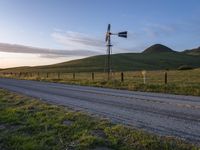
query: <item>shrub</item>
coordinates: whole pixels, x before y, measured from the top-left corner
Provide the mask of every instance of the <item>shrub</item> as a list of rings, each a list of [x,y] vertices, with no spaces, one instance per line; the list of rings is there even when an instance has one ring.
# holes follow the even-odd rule
[[[183,65],[179,67],[178,66],[178,70],[190,70],[195,69],[191,66],[187,65]]]

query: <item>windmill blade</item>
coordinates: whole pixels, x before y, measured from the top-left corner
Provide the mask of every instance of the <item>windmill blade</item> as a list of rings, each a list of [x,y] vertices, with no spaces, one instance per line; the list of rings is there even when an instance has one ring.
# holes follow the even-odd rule
[[[108,33],[107,31],[105,40],[107,43],[108,39],[108,35],[109,37]]]
[[[106,32],[106,37],[105,41],[107,42],[108,40],[109,35],[110,37],[110,32],[111,26],[112,25],[108,24],[107,33]]]
[[[111,26],[112,25],[108,24],[107,32],[110,32]]]
[[[122,32],[119,32],[118,35],[120,37],[127,38],[127,36],[128,32],[126,31]]]

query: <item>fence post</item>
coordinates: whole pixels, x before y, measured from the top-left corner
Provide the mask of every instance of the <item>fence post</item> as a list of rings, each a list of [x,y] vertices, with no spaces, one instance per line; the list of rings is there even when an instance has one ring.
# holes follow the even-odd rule
[[[60,72],[58,72],[58,79],[60,79]]]
[[[92,72],[92,79],[94,82],[94,72]]]
[[[144,69],[142,72],[143,80],[143,84],[146,84],[146,71]]]
[[[49,74],[48,71],[46,76],[48,79],[49,75]]]
[[[73,73],[73,78],[75,81],[75,73]]]
[[[165,84],[167,84],[168,80],[167,72],[164,73],[165,77]]]
[[[124,80],[124,74],[125,73],[121,72],[121,82],[125,81]]]

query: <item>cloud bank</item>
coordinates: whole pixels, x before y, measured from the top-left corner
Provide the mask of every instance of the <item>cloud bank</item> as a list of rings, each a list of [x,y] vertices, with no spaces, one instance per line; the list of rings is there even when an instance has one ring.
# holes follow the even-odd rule
[[[99,52],[88,50],[78,50],[80,49],[72,50],[63,50],[49,49],[33,47],[26,46],[13,44],[0,43],[0,52],[15,53],[35,54],[42,56],[40,57],[51,58],[61,57],[74,56],[89,56],[101,54]]]

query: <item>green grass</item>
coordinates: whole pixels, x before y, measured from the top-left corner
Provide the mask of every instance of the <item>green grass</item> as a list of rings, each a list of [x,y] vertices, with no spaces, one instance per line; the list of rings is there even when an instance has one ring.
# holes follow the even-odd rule
[[[139,130],[129,128],[122,125],[111,124],[108,120],[98,118],[66,108],[45,103],[32,98],[13,93],[0,89],[0,150],[49,150],[76,149],[85,150],[83,149],[107,148],[119,150],[162,150],[169,150],[173,149],[180,150],[198,150],[198,148],[193,145],[177,139],[168,137],[161,137],[149,134]],[[64,121],[68,123],[63,124]]]
[[[12,73],[26,72],[30,74],[28,75],[17,76],[11,75],[6,75],[8,77],[24,79],[33,80],[38,80],[54,82],[59,82],[63,83],[83,85],[103,87],[122,89],[141,91],[157,92],[177,94],[187,95],[191,95],[200,96],[200,69],[188,70],[182,70],[176,71],[181,66],[187,66],[190,68],[195,68],[200,67],[200,56],[198,55],[193,56],[186,53],[174,52],[163,52],[161,53],[131,53],[115,54],[111,56],[112,60],[112,71],[115,72],[112,77],[111,81],[107,82],[107,78],[105,73],[103,73],[105,65],[105,55],[89,57],[87,58],[46,66],[28,67],[11,68],[7,69],[1,70],[0,75],[5,77],[6,76],[1,74],[1,73],[6,72],[14,72]],[[144,85],[141,73],[142,70],[147,70],[147,81]],[[168,83],[166,86],[164,83],[164,73],[166,69],[169,69],[168,74]],[[125,79],[124,83],[120,82],[120,71],[124,71]],[[91,79],[91,72],[95,72],[95,79],[93,82]],[[72,73],[76,73],[76,77],[74,80]],[[57,73],[61,74],[59,80]],[[46,73],[49,73],[48,78],[47,77]]]
[[[58,80],[58,74],[56,73],[48,73],[48,79],[47,77],[47,73],[41,73],[40,72],[39,77],[37,73],[33,73],[28,75],[15,76],[14,74],[12,75],[7,75],[3,77],[6,77],[17,78],[21,79],[34,80],[54,82],[83,85],[92,86],[112,88],[119,89],[123,89],[137,91],[157,92],[166,93],[189,95],[200,96],[200,69],[195,69],[193,70],[177,70],[167,71],[168,75],[168,84],[164,84],[164,70],[156,71],[147,71],[146,74],[146,84],[143,84],[143,77],[141,71],[125,72],[124,73],[124,82],[121,82],[120,76],[122,72],[116,72],[112,74],[112,80],[108,81],[107,80],[107,74],[98,72],[94,74],[94,80],[92,80],[92,76],[91,73],[76,73],[75,75],[75,79],[73,79],[73,74],[71,73],[62,73],[60,74],[60,78]]]
[[[196,67],[200,67],[200,57],[177,52],[176,53],[172,52],[165,52],[161,53],[129,53],[115,54],[111,56],[112,60],[112,70],[115,71],[126,71],[147,70],[157,70],[172,69],[176,69],[181,66],[183,65],[187,65],[196,68]],[[77,72],[100,72],[104,71],[105,65],[105,59],[108,58],[104,55],[100,55],[102,56],[95,56],[77,60],[51,65],[45,66],[30,67],[26,67],[12,68],[3,70],[3,72],[70,72],[68,73]]]

